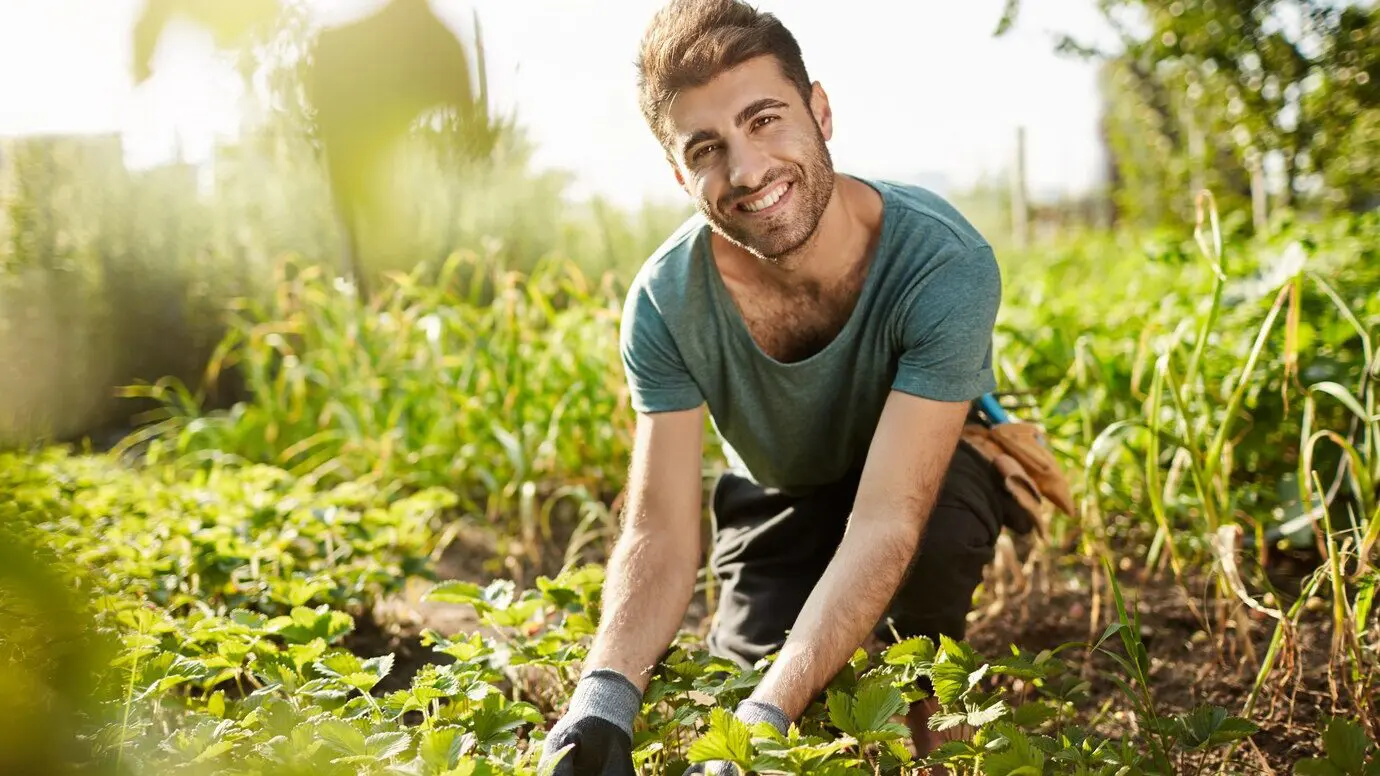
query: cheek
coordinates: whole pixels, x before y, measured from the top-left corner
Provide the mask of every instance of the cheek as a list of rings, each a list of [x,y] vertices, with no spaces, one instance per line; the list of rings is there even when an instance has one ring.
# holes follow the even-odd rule
[[[798,131],[788,131],[782,130],[765,139],[764,148],[770,155],[776,158],[798,162],[803,162],[817,155],[817,141],[814,136]]]
[[[722,194],[723,188],[712,168],[696,172],[690,180],[691,188],[697,198],[711,205],[715,205]]]

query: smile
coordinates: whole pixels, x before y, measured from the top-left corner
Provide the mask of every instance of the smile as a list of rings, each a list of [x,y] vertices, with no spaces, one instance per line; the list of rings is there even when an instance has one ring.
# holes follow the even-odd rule
[[[749,213],[758,214],[773,208],[786,196],[791,187],[790,182],[783,182],[772,187],[755,199],[737,204],[738,209]]]

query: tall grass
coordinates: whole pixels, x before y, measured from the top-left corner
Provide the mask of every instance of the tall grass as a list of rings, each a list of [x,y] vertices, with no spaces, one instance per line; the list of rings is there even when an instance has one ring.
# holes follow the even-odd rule
[[[571,263],[546,263],[530,275],[506,271],[473,254],[457,252],[433,272],[426,266],[398,275],[368,304],[319,265],[285,261],[276,293],[268,305],[245,303],[208,367],[207,384],[231,368],[241,375],[250,397],[225,411],[204,411],[205,399],[175,381],[127,387],[126,394],[158,399],[164,404],[155,421],[125,439],[121,450],[153,440],[155,455],[271,464],[322,485],[356,480],[399,493],[437,485],[459,493],[463,508],[495,521],[516,516],[528,504],[568,495],[607,501],[619,485],[631,441],[617,348],[617,318],[620,294],[609,274],[597,284]],[[530,534],[548,515],[528,514],[520,528]]]
[[[1101,254],[1096,301],[1067,276],[1092,263],[1084,251],[1076,263],[1019,268],[1032,282],[1017,289],[1023,296],[1033,289],[1051,295],[1028,304],[1018,299],[1002,324],[1004,374],[1015,384],[1038,391],[1032,412],[1047,422],[1069,462],[1082,472],[1085,514],[1067,527],[1088,556],[1133,558],[1151,572],[1164,567],[1178,580],[1185,602],[1210,633],[1235,635],[1218,646],[1257,679],[1246,714],[1275,666],[1282,642],[1296,629],[1302,599],[1324,589],[1331,601],[1335,683],[1357,713],[1374,725],[1380,635],[1370,617],[1377,577],[1373,570],[1380,519],[1377,502],[1376,336],[1380,336],[1380,267],[1374,248],[1380,220],[1373,217],[1291,227],[1272,241],[1224,240],[1210,196],[1202,196],[1193,244],[1161,253],[1157,263],[1143,254]],[[1274,553],[1299,550],[1315,556],[1319,573],[1278,586],[1268,573]],[[1254,649],[1252,612],[1274,618],[1277,628],[1263,656]],[[1201,585],[1204,570],[1213,585],[1208,610],[1198,611],[1192,591]]]

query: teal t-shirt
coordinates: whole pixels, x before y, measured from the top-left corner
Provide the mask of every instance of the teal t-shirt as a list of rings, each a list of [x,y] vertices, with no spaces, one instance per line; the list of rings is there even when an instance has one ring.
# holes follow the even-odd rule
[[[708,223],[698,214],[687,220],[640,268],[625,299],[620,330],[620,351],[634,409],[648,414],[706,406],[732,469],[762,485],[800,494],[861,468],[889,391],[896,390],[941,401],[970,401],[995,388],[991,350],[992,332],[1002,293],[999,269],[990,245],[952,205],[924,188],[885,181],[860,179],[881,193],[883,201],[881,233],[854,310],[838,336],[821,351],[803,361],[784,363],[765,355],[752,338],[713,261]]]

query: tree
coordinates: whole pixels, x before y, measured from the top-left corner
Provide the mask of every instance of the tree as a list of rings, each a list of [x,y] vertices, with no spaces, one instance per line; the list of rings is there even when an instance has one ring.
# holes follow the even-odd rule
[[[1124,215],[1152,221],[1186,213],[1193,198],[1185,190],[1209,187],[1228,208],[1247,203],[1264,192],[1252,191],[1252,178],[1272,180],[1276,206],[1359,210],[1375,207],[1380,193],[1380,162],[1373,150],[1380,146],[1380,10],[1375,3],[1320,0],[1098,0],[1099,12],[1117,36],[1118,48],[1108,51],[1064,35],[1056,45],[1061,53],[1102,60],[1108,142],[1116,167],[1117,199]],[[1017,18],[1020,0],[1010,0],[996,34],[1003,34]]]

